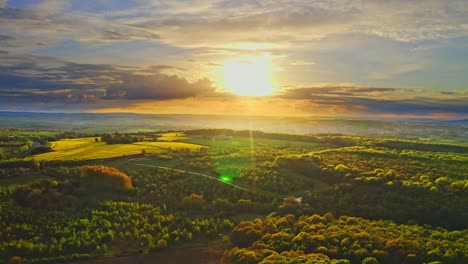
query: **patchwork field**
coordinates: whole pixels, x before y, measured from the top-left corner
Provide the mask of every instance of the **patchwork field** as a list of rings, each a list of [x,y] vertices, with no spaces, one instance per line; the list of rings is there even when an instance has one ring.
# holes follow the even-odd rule
[[[52,142],[52,148],[56,151],[34,155],[27,159],[42,160],[86,160],[112,158],[121,156],[138,154],[144,152],[153,154],[162,153],[171,150],[177,150],[184,149],[197,150],[201,148],[200,145],[178,142],[139,142],[132,144],[113,144],[109,145],[104,142],[96,142],[94,137],[86,137],[88,138],[66,139]]]
[[[185,134],[186,133],[180,132],[171,132],[169,133],[164,133],[160,135],[157,139],[158,139],[158,141],[172,142],[177,141],[182,141],[192,139]]]

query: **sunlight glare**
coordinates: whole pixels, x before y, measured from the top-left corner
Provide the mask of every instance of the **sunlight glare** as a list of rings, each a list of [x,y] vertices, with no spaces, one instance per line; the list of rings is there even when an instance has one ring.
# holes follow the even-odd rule
[[[225,61],[223,67],[223,78],[222,83],[224,87],[228,89],[228,91],[239,95],[248,96],[264,96],[272,94],[275,90],[275,86],[273,78],[271,60],[268,56],[256,56],[254,57],[242,58],[238,58]]]

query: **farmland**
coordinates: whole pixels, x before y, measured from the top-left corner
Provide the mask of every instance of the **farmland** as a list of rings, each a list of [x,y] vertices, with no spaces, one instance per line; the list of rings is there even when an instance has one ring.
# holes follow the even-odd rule
[[[134,261],[133,254],[150,253],[157,259],[178,250],[204,245],[218,252],[213,258],[220,258],[220,243],[226,250],[223,257],[227,263],[278,263],[307,259],[329,263],[360,263],[369,257],[383,263],[421,263],[440,260],[449,263],[463,263],[467,260],[466,247],[468,215],[466,211],[468,178],[467,145],[347,135],[301,135],[215,129],[186,130],[188,131],[88,134],[65,132],[52,135],[48,133],[16,133],[11,142],[22,147],[24,152],[7,152],[12,158],[0,162],[0,202],[3,212],[0,219],[0,259],[5,260],[18,255],[26,262],[52,263],[108,256],[129,255],[126,261]],[[125,188],[116,189],[105,179],[107,174],[117,175],[126,180]],[[93,170],[100,172],[100,180],[83,180],[83,172],[87,167],[89,176]],[[43,153],[33,153],[35,148],[48,150]],[[367,233],[368,228],[380,236],[374,237]],[[104,136],[110,142],[102,142]]]
[[[158,141],[164,141],[168,142],[177,141],[189,140],[190,138],[185,133],[181,132],[171,132],[167,133],[164,133],[160,134],[157,138]]]
[[[139,142],[132,144],[119,144],[109,145],[104,142],[96,142],[95,138],[91,137],[86,137],[88,138],[67,139],[51,142],[52,148],[55,150],[52,152],[44,153],[28,157],[28,159],[41,160],[84,160],[103,159],[129,155],[141,154],[143,151],[148,153],[157,154],[163,153],[172,150],[188,149],[191,150],[198,150],[201,146],[193,144],[177,142]]]

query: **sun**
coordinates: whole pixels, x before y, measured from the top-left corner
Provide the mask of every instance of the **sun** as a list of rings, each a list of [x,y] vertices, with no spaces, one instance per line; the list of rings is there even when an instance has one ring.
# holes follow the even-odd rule
[[[254,57],[240,58],[232,59],[225,61],[222,67],[222,85],[229,91],[236,94],[244,96],[264,96],[272,94],[275,90],[275,86],[273,78],[273,68],[268,57],[262,56],[256,56]]]

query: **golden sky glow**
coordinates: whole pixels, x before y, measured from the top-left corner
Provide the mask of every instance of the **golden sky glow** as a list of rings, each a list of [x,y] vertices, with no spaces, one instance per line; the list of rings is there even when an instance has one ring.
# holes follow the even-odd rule
[[[274,81],[273,68],[269,58],[265,55],[251,57],[226,60],[222,66],[221,79],[221,84],[227,91],[238,95],[249,96],[263,96],[272,94],[275,91],[276,85]]]
[[[381,1],[342,1],[320,0],[254,1],[182,0],[160,1],[146,0],[92,1],[54,0],[0,0],[0,111],[88,112],[105,111],[157,113],[190,113],[264,115],[341,115],[453,116],[464,117],[468,115],[468,88],[466,80],[468,65],[468,6],[465,0],[429,0],[420,2],[395,0]]]

